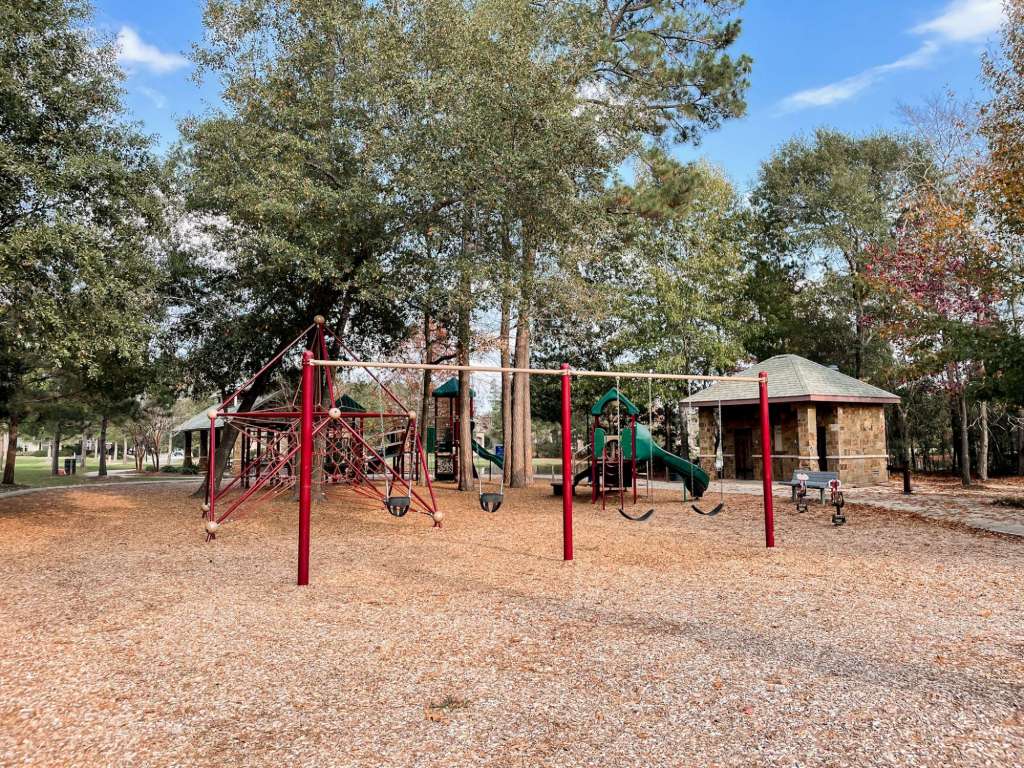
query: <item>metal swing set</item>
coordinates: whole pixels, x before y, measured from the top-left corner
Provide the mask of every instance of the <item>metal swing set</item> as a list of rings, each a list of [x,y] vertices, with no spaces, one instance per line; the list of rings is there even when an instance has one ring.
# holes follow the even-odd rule
[[[208,497],[202,509],[208,541],[225,521],[237,516],[240,509],[298,488],[298,549],[297,584],[309,584],[310,523],[314,484],[323,495],[333,487],[344,486],[381,504],[392,516],[403,517],[412,509],[431,518],[436,529],[442,522],[414,412],[408,409],[373,371],[381,369],[483,373],[513,373],[560,378],[561,388],[562,522],[563,561],[573,561],[573,495],[571,379],[585,377],[622,378],[655,380],[752,382],[758,384],[764,461],[763,484],[764,534],[765,547],[775,547],[766,372],[755,376],[707,376],[571,369],[567,363],[556,369],[407,363],[358,360],[320,317],[216,408],[210,408]],[[300,351],[301,384],[289,407],[260,407],[244,413],[231,409],[242,394],[276,363]],[[216,484],[217,423],[230,424],[258,446],[256,458],[240,462],[237,475],[221,488]],[[362,369],[378,386],[382,404],[378,412],[368,412],[353,404],[336,385],[333,369]],[[482,510],[495,513],[504,500],[503,478],[498,493],[484,492],[482,478],[477,486]],[[620,512],[631,519],[648,519],[653,510],[640,515],[626,514],[624,492],[620,487]],[[373,418],[382,427],[379,441],[366,431]],[[402,433],[401,439],[389,444],[384,435]],[[625,468],[620,445],[618,460],[621,479]],[[385,397],[395,405],[395,410],[385,411]],[[386,430],[388,420],[398,428]],[[631,438],[636,443],[635,424]]]

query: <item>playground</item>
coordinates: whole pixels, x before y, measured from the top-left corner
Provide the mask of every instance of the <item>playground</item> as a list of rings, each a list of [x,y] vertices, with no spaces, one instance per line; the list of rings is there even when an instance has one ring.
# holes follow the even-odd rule
[[[440,530],[411,517],[399,521],[354,493],[345,504],[318,506],[312,519],[311,584],[295,587],[295,503],[276,499],[208,546],[196,541],[196,502],[173,485],[53,491],[11,499],[0,514],[3,706],[0,748],[5,763],[173,765],[797,765],[1009,765],[1024,762],[1024,639],[1021,635],[1024,556],[1019,540],[939,525],[906,514],[849,504],[850,525],[835,528],[820,509],[799,515],[779,500],[776,549],[763,547],[761,497],[727,494],[727,511],[713,518],[697,516],[675,496],[644,524],[630,523],[613,510],[580,502],[575,513],[576,562],[562,563],[560,502],[546,484],[509,491],[499,514],[481,512],[475,498],[438,483],[437,496],[448,516]]]
[[[915,3],[636,2],[189,0],[177,3],[51,0],[5,4],[0,271],[0,766],[495,768],[1024,768],[1024,131],[1024,0],[921,0]]]

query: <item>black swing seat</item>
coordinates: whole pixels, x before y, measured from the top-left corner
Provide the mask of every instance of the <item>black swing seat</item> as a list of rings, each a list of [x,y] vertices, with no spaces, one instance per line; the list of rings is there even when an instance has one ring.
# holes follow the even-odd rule
[[[385,505],[389,513],[396,517],[403,517],[409,511],[411,504],[411,500],[409,496],[391,496],[385,499]]]
[[[639,516],[633,516],[626,512],[623,508],[619,508],[618,511],[623,517],[631,521],[638,522],[644,522],[651,518],[655,511],[654,507]]]
[[[479,503],[482,510],[489,513],[496,513],[503,503],[503,493],[497,493],[489,492],[487,493],[480,493],[479,498]]]
[[[691,505],[693,510],[700,515],[709,516],[714,516],[720,513],[724,508],[725,505],[723,501],[708,511],[704,511],[696,505]]]

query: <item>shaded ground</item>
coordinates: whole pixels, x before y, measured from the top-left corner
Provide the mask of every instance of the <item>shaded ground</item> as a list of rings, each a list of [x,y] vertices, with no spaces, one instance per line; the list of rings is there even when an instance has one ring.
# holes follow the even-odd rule
[[[480,512],[472,495],[442,494],[446,528],[434,531],[421,515],[398,520],[347,495],[314,511],[312,586],[295,588],[295,507],[286,501],[223,528],[215,542],[203,544],[197,505],[178,484],[36,493],[0,503],[0,763],[7,765],[610,765],[1024,765],[1024,543],[853,504],[848,526],[833,528],[826,509],[799,516],[780,504],[777,550],[763,549],[759,499],[729,495],[727,511],[713,519],[698,517],[679,504],[661,504],[650,523],[633,524],[578,500],[576,563],[562,564],[558,505],[546,486],[510,494],[496,516]]]

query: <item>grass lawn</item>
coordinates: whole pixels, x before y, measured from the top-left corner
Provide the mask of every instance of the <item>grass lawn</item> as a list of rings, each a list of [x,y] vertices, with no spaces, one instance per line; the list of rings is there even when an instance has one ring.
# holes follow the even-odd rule
[[[15,466],[15,483],[17,487],[47,487],[79,484],[93,482],[105,482],[99,478],[86,476],[91,472],[98,470],[98,459],[90,458],[86,470],[83,471],[79,463],[77,474],[68,476],[55,476],[50,474],[51,464],[50,458],[18,455]],[[108,470],[134,469],[134,461],[130,462],[108,462]],[[181,476],[174,474],[152,473],[144,476],[148,479],[173,479]],[[64,457],[61,457],[60,463],[62,467]],[[119,479],[133,479],[127,477]]]
[[[561,470],[561,458],[533,458],[533,464],[535,476],[541,477],[554,476],[559,474]],[[487,461],[475,455],[474,460],[478,472],[483,472],[486,480],[489,475],[494,478],[498,477],[497,469]]]

